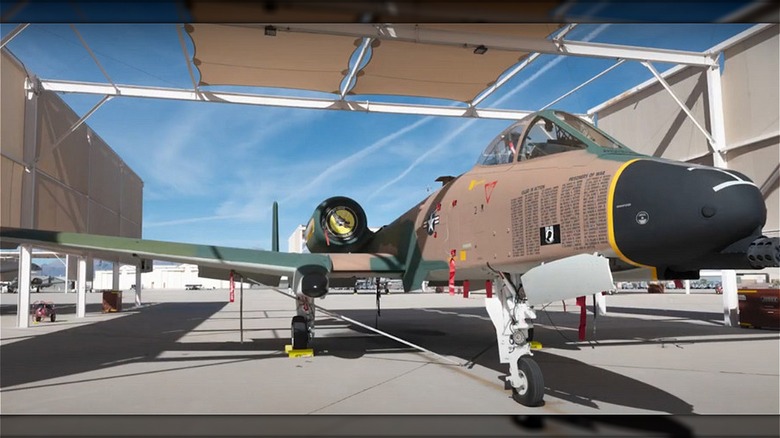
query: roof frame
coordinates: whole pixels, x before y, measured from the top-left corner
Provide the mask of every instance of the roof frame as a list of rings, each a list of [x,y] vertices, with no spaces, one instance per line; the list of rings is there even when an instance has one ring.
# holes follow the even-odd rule
[[[51,80],[40,79],[39,84],[43,90],[66,93],[96,94],[106,96],[114,96],[192,101],[198,101],[313,109],[323,109],[405,114],[516,120],[529,114],[534,111],[518,110],[484,109],[464,107],[403,104],[350,100],[344,100],[339,98],[327,99],[271,96],[254,94],[211,91],[129,85]]]
[[[287,26],[278,26],[278,30],[357,37],[371,37],[381,40],[393,40],[427,44],[474,47],[484,46],[489,49],[571,55],[599,58],[617,58],[640,61],[645,61],[702,66],[713,66],[717,61],[708,53],[654,48],[567,40],[542,39],[517,36],[507,36],[481,33],[461,32],[423,28],[409,25],[342,24],[335,31],[333,25],[311,24],[296,24]]]
[[[563,36],[573,25],[564,29],[551,39],[516,37],[468,32],[457,32],[434,29],[424,29],[411,25],[343,24],[338,26],[318,24],[278,25],[279,30],[362,37],[366,48],[376,39],[391,39],[433,44],[485,46],[491,48],[531,52],[529,57],[493,85],[477,95],[473,101],[463,106],[406,104],[358,100],[360,96],[351,96],[351,100],[345,100],[348,81],[336,98],[317,98],[272,96],[250,93],[204,91],[195,85],[190,89],[115,84],[107,77],[110,84],[41,79],[39,83],[42,89],[65,93],[99,94],[103,96],[116,96],[246,104],[251,105],[406,114],[517,120],[534,111],[525,109],[511,110],[480,108],[476,106],[541,53],[549,53],[564,56],[587,56],[597,58],[617,58],[617,63],[568,92],[547,106],[554,104],[594,81],[627,60],[637,60],[641,62],[671,62],[679,65],[660,74],[663,78],[687,65],[717,67],[718,57],[722,51],[762,30],[771,24],[759,24],[703,52],[690,52],[641,47],[564,40]],[[589,120],[598,109],[658,81],[654,78],[581,115]],[[344,79],[355,80],[358,68]],[[359,65],[366,53],[362,50],[355,65]],[[18,26],[18,33],[25,29]],[[36,91],[28,86],[28,92]]]

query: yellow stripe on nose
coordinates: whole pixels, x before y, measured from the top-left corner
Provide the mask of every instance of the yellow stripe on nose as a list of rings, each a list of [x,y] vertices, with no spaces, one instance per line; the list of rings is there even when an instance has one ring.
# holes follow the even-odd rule
[[[656,267],[645,265],[634,261],[625,256],[619,248],[615,236],[614,212],[615,208],[614,202],[615,190],[619,179],[623,171],[632,164],[641,160],[637,158],[627,161],[618,168],[610,183],[607,202],[607,220],[608,238],[610,246],[620,259],[635,266],[646,268],[651,270],[653,279],[657,279],[657,271]]]

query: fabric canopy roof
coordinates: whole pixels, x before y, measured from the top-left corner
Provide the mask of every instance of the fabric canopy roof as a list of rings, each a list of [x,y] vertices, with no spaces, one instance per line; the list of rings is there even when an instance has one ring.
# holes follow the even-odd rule
[[[201,73],[200,85],[234,85],[274,87],[314,90],[332,93],[338,92],[339,85],[344,76],[352,53],[356,47],[354,37],[301,33],[279,32],[274,36],[265,36],[265,26],[240,25],[197,24],[185,27],[195,43],[193,62]]]
[[[497,80],[501,74],[529,53],[518,49],[490,47],[483,53],[474,50],[481,45],[480,41],[494,37],[542,40],[559,28],[560,24],[401,24],[390,27],[374,25],[294,25],[274,24],[271,28],[266,25],[228,24],[192,24],[185,26],[195,45],[194,63],[201,74],[200,85],[234,85],[291,88],[337,93],[350,68],[349,62],[364,36],[373,38],[370,60],[358,73],[351,94],[374,94],[431,97],[468,102]],[[434,42],[417,40],[413,36],[424,32],[433,33],[440,39]]]

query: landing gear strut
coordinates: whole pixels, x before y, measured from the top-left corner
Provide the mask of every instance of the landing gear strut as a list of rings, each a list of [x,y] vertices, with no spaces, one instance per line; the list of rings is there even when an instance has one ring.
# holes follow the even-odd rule
[[[544,383],[541,370],[536,362],[531,358],[532,354],[530,344],[533,339],[533,325],[532,320],[536,318],[535,312],[527,303],[522,288],[518,289],[503,273],[497,277],[497,288],[496,298],[486,300],[486,307],[489,315],[496,329],[500,362],[509,364],[509,375],[507,379],[512,388],[514,400],[523,405],[531,407],[543,405]]]
[[[296,296],[296,311],[297,315],[292,318],[291,327],[291,338],[293,350],[305,349],[309,348],[309,342],[314,338],[314,328],[315,308],[313,304],[313,299],[299,292]]]

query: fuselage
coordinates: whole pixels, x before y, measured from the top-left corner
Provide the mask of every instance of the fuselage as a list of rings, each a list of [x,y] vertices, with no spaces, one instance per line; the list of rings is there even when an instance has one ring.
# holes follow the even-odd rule
[[[492,270],[521,273],[544,262],[584,253],[597,253],[613,259],[617,267],[632,268],[640,278],[690,278],[698,275],[698,268],[752,268],[745,254],[748,244],[758,238],[766,217],[766,210],[759,190],[748,178],[736,172],[672,161],[637,154],[590,125],[557,112],[542,112],[508,129],[491,144],[473,169],[447,182],[437,191],[377,233],[368,248],[370,252],[393,254],[411,264],[424,264],[416,278],[424,275],[426,280],[442,281],[448,278],[453,260],[457,280],[490,279]],[[507,145],[508,156],[496,160],[502,141]],[[564,121],[583,124],[575,128]],[[539,142],[539,131],[548,136]],[[538,153],[541,144],[549,153]],[[531,135],[537,140],[529,147]]]

